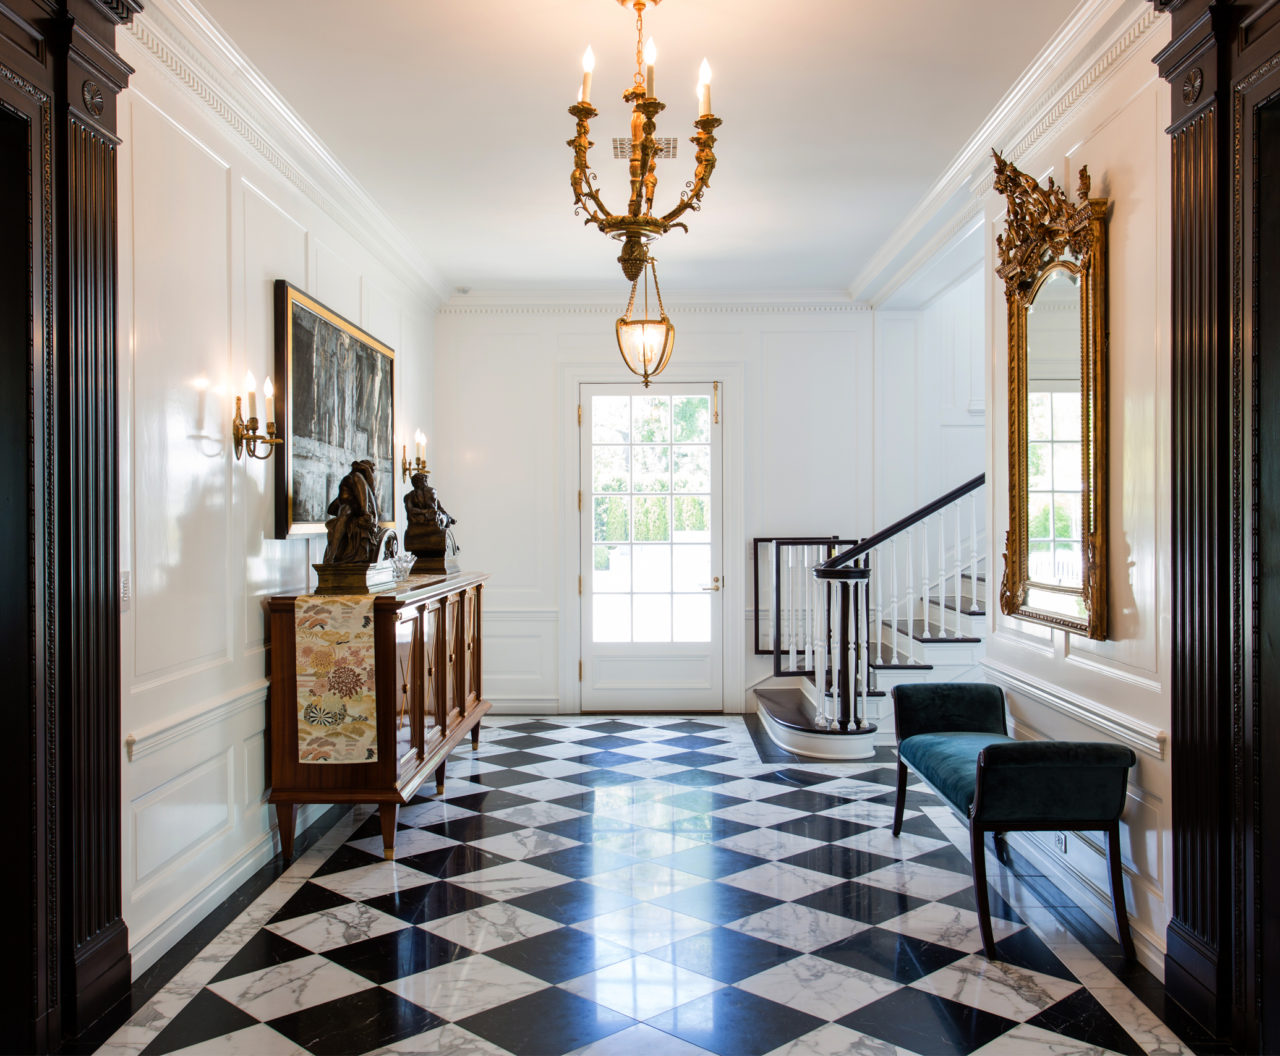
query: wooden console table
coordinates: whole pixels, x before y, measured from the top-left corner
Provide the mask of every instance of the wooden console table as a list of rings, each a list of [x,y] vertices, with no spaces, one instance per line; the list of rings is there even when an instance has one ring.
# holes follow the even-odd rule
[[[376,693],[376,762],[300,762],[296,652],[296,596],[276,596],[270,600],[271,684],[270,698],[269,799],[276,807],[283,854],[292,858],[297,804],[311,803],[378,803],[385,858],[393,858],[398,808],[410,801],[431,771],[435,770],[437,794],[443,791],[446,758],[469,731],[474,749],[479,747],[480,719],[490,708],[481,691],[481,593],[486,574],[461,573],[444,576],[414,576],[373,596],[373,628]]]

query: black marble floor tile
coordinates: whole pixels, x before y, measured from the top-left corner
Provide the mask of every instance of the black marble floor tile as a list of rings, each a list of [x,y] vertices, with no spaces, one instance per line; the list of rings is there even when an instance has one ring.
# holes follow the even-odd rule
[[[815,814],[819,812],[843,805],[849,801],[848,797],[806,789],[797,789],[766,798],[762,802]]]
[[[416,887],[364,900],[367,905],[414,925],[473,909],[477,909],[494,901],[485,895],[457,886],[445,881]]]
[[[781,904],[781,900],[719,882],[710,882],[671,893],[652,900],[653,904],[702,920],[719,925],[732,922]]]
[[[409,926],[401,930],[375,937],[330,951],[327,955],[329,959],[377,984],[383,984],[439,966],[469,955],[470,951],[418,927]]]
[[[660,761],[664,764],[696,768],[718,765],[729,761],[729,757],[715,754],[709,751],[686,751],[658,757]]]
[[[948,843],[947,845],[927,852],[914,858],[914,862],[952,871],[967,876],[971,875],[971,865],[969,859],[952,845]]]
[[[723,740],[708,736],[702,736],[688,734],[665,739],[661,742],[664,747],[672,747],[690,751],[714,750],[724,744]]]
[[[808,1014],[731,987],[726,987],[648,1020],[649,1025],[722,1056],[760,1056],[788,1043],[822,1025],[823,1021]]]
[[[605,734],[602,734],[588,738],[581,739],[577,743],[588,746],[597,751],[603,751],[632,746],[642,743],[634,738]]]
[[[812,785],[826,783],[832,780],[830,776],[816,773],[797,768],[784,768],[771,773],[761,774],[755,779],[793,788],[806,788]]]
[[[921,814],[911,818],[905,818],[901,829],[903,833],[941,840],[947,840],[946,836],[930,818],[925,815]]]
[[[351,902],[352,900],[311,882],[305,882],[270,919],[269,924],[328,909]]]
[[[559,983],[585,975],[633,956],[635,951],[571,927],[566,927],[493,949],[487,955],[549,983]]]
[[[635,1025],[635,1020],[556,987],[550,987],[495,1009],[477,1014],[461,1021],[462,1027],[518,1056],[544,1056],[548,1053],[567,1053]]]
[[[372,854],[348,844],[340,848],[321,865],[312,875],[318,877],[379,863],[384,860],[382,854]]]
[[[674,722],[662,724],[660,728],[672,732],[691,734],[712,733],[720,731],[721,727],[717,725],[693,720],[683,720]]]
[[[734,983],[801,956],[800,951],[760,939],[729,928],[717,927],[689,937],[673,944],[650,951],[650,955],[725,983]]]
[[[160,1056],[252,1026],[258,1022],[255,1018],[207,989],[202,989],[188,1002],[143,1051],[143,1056]]]
[[[610,770],[606,768],[585,771],[565,776],[563,780],[591,787],[609,787],[634,783],[642,779],[634,775]],[[629,762],[636,762],[636,758],[631,758]],[[575,758],[575,762],[583,761]]]
[[[817,955],[856,969],[906,984],[913,982],[966,956],[965,952],[877,927],[873,927],[813,952]]]
[[[627,907],[636,903],[637,899],[623,893],[581,881],[576,881],[547,888],[509,899],[510,904],[566,925],[570,925]]]
[[[500,789],[490,789],[473,794],[449,798],[448,802],[452,805],[479,813],[492,813],[513,807],[528,804],[534,800]],[[546,762],[544,757],[533,757],[535,761]]]
[[[834,843],[852,836],[871,830],[874,826],[822,815],[805,815],[776,824],[770,827],[782,832],[830,843]]]
[[[464,843],[474,842],[492,836],[500,835],[524,827],[513,822],[483,814],[456,818],[430,825],[422,826],[422,830]],[[456,804],[457,800],[450,801]]]
[[[558,851],[527,859],[528,864],[577,879],[596,875],[636,864],[640,859],[628,855],[606,850],[587,842]]]
[[[988,885],[988,898],[991,916],[1021,924],[1021,918],[1016,911],[1001,895]],[[977,912],[976,897],[971,885],[937,901],[944,904]]]
[[[372,988],[271,1020],[269,1026],[318,1056],[346,1056],[389,1045],[442,1025],[445,1021],[432,1013],[380,987]]]
[[[216,982],[270,967],[309,955],[311,951],[290,941],[269,930],[261,929],[216,973],[211,982]]]
[[[690,787],[712,787],[716,785],[725,783],[738,779],[732,775],[713,771],[695,769],[667,775],[662,779],[669,783]]]
[[[765,859],[709,844],[682,851],[654,860],[658,864],[711,879],[727,876],[764,864]]]
[[[701,842],[718,841],[753,830],[756,826],[708,814],[699,814],[694,816],[676,819],[671,826],[671,831],[676,835]]]
[[[1023,928],[996,942],[996,949],[999,960],[1025,969],[1067,980],[1074,980],[1074,976],[1041,939],[1030,928]]]
[[[843,878],[853,878],[892,864],[897,860],[863,850],[835,845],[826,845],[810,849],[784,859],[784,863]]]
[[[537,734],[532,731],[526,731],[523,735],[504,737],[501,743],[503,747],[515,750],[525,750],[556,745],[562,743],[555,738]]]
[[[741,803],[742,799],[718,793],[708,787],[701,789],[688,789],[674,792],[662,800],[666,804],[680,809],[693,811],[699,814],[705,814]]]
[[[576,757],[574,761],[585,766],[604,769],[629,765],[641,762],[640,757],[610,750],[600,750],[587,755]],[[583,776],[579,774],[573,777],[579,779]]]
[[[837,884],[795,900],[797,904],[870,924],[878,924],[928,904],[927,900],[902,893],[851,880],[847,883]]]
[[[519,769],[503,770],[491,771],[470,775],[467,779],[474,784],[493,789],[502,789],[529,783],[539,778]]]
[[[643,731],[646,727],[641,724],[631,723],[620,720],[603,720],[581,726],[580,729],[593,731],[603,734],[622,734]]]
[[[965,1056],[1002,1035],[1017,1024],[1012,1020],[909,987],[905,987],[838,1020],[841,1025],[876,1037],[910,1051],[949,1056]]]
[[[1028,1021],[1032,1025],[1079,1040],[1088,1044],[1130,1056],[1142,1056],[1144,1050],[1115,1020],[1088,991],[1082,988]]]
[[[442,879],[449,879],[485,869],[510,863],[510,859],[471,845],[461,845],[453,850],[444,866],[437,875]]]

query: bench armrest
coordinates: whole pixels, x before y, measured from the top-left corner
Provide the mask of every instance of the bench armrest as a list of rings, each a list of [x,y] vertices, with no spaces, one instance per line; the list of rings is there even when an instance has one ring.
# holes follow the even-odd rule
[[[892,690],[894,704],[896,733],[899,743],[916,734],[927,733],[960,732],[989,733],[1003,735],[1007,733],[1003,691],[997,686],[985,683],[922,683],[896,686]]]
[[[988,745],[978,755],[975,795],[972,810],[973,820],[985,824],[1004,822],[1036,823],[1111,823],[1120,817],[1125,805],[1128,771],[1136,762],[1136,755],[1129,747],[1107,743],[1051,741],[1017,741]]]

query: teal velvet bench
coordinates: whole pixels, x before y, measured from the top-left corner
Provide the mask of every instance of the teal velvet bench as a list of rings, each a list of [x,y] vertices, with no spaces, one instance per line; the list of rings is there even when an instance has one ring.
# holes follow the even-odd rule
[[[1125,802],[1128,771],[1137,761],[1131,748],[1108,743],[1049,741],[1017,741],[1008,737],[1003,692],[998,686],[978,683],[935,683],[893,687],[899,761],[893,835],[901,833],[909,767],[969,823],[973,881],[984,951],[988,959],[996,956],[990,916],[985,863],[985,834],[991,831],[999,842],[1004,832],[1041,830],[1106,831],[1108,859],[1117,934],[1127,959],[1133,957],[1120,862],[1119,821]]]

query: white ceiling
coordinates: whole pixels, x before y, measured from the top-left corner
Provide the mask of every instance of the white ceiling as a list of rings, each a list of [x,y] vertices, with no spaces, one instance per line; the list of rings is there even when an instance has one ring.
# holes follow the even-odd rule
[[[680,137],[680,157],[659,163],[656,210],[667,211],[692,173],[696,68],[705,55],[713,67],[712,108],[724,121],[716,146],[718,165],[701,212],[688,214],[690,233],[671,232],[655,248],[664,289],[713,294],[844,292],[1077,4],[1075,0],[927,0],[667,0],[644,20],[659,49],[655,92],[667,105],[656,134]],[[446,295],[463,286],[480,293],[615,292],[624,287],[615,244],[574,217],[569,182],[573,120],[566,112],[577,96],[582,51],[589,42],[598,56],[592,98],[601,113],[592,128],[593,162],[610,209],[625,210],[627,162],[613,159],[610,139],[628,134],[629,113],[620,99],[634,72],[634,14],[609,0],[204,0],[201,4],[444,277]]]

